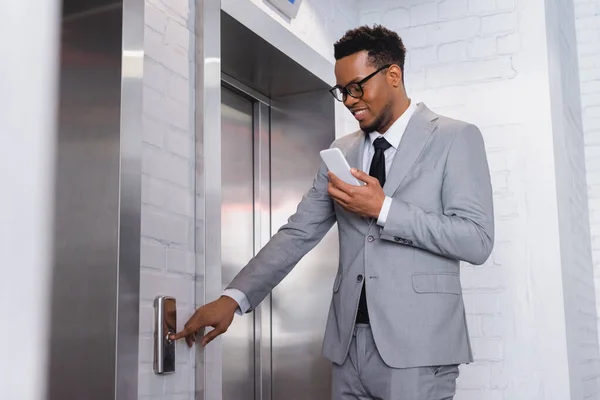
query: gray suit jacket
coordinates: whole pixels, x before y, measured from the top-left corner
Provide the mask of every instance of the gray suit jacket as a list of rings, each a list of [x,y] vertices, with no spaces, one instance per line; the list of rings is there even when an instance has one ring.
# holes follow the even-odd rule
[[[383,189],[393,199],[384,228],[378,226],[376,221],[347,212],[329,198],[327,168],[322,164],[311,189],[305,194],[296,211],[268,243],[233,280],[229,287],[237,289],[246,295],[253,309],[327,233],[334,223],[338,223],[340,251],[339,269],[333,285],[332,297],[323,346],[323,354],[335,363],[342,363],[345,359],[352,336],[361,287],[365,281],[371,328],[376,344],[382,358],[389,366],[399,368],[467,363],[472,360],[460,280],[460,260],[479,265],[486,261],[492,250],[494,238],[493,204],[489,170],[482,135],[476,126],[438,115],[420,103],[405,131]],[[351,166],[361,169],[365,134],[360,130],[335,141],[332,146],[342,149]]]

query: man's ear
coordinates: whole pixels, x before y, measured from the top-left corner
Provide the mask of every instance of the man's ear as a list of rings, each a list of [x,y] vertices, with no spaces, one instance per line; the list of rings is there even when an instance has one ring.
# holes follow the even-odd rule
[[[389,67],[387,76],[388,80],[393,87],[397,88],[402,85],[402,79],[403,75],[402,71],[399,66],[398,66],[394,64],[395,65],[393,65]]]

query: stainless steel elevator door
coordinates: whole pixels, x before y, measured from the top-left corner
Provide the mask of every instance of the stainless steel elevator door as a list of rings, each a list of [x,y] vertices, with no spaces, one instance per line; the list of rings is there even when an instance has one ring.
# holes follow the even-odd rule
[[[338,266],[338,243],[337,228],[335,225],[318,245],[304,257],[290,273],[272,292],[272,400],[327,400],[331,398],[331,363],[322,356],[322,344],[326,321],[332,297],[332,285]],[[321,161],[319,151],[330,146],[335,136],[331,110],[332,100],[326,91],[316,91],[272,99],[271,123],[271,210],[272,232],[276,232],[296,210],[297,205],[311,186]]]
[[[222,270],[223,288],[227,285],[254,255],[254,180],[253,157],[253,102],[223,87],[222,92],[222,244]],[[231,326],[223,338],[223,400],[254,399],[254,313],[242,316],[236,316]]]
[[[295,211],[298,203],[311,185],[320,161],[319,151],[329,146],[335,137],[331,119],[327,111],[332,100],[319,92],[307,93],[274,99],[270,113],[264,101],[252,101],[223,86],[222,95],[222,231],[223,288],[229,284],[235,276]],[[232,326],[223,337],[223,400],[325,400],[330,398],[331,365],[320,353],[327,314],[331,299],[331,288],[337,268],[338,252],[337,237],[334,228],[273,291],[253,313],[235,317]]]

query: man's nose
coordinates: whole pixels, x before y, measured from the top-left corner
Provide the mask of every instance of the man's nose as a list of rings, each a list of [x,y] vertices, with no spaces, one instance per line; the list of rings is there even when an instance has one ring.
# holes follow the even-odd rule
[[[346,94],[345,95],[344,104],[347,108],[351,109],[358,101],[359,100],[355,98]]]

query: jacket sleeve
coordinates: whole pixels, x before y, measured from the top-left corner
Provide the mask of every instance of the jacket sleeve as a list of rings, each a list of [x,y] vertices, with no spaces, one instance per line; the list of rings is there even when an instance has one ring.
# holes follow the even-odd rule
[[[483,138],[479,129],[473,125],[466,125],[462,130],[456,133],[447,156],[441,193],[443,210],[441,215],[425,211],[417,205],[395,198],[392,203],[380,238],[404,245],[414,246],[450,258],[468,262],[475,265],[481,265],[487,260],[492,251],[494,240],[494,223],[492,190],[490,175]]]
[[[326,166],[322,164],[313,182],[312,188],[304,195],[295,212],[262,249],[258,253],[236,276],[227,288],[237,289],[245,294],[250,304],[250,308],[245,311],[252,311],[267,295],[276,285],[280,283],[300,260],[305,255],[318,244],[335,223],[336,219],[333,203],[328,193],[328,179]]]

